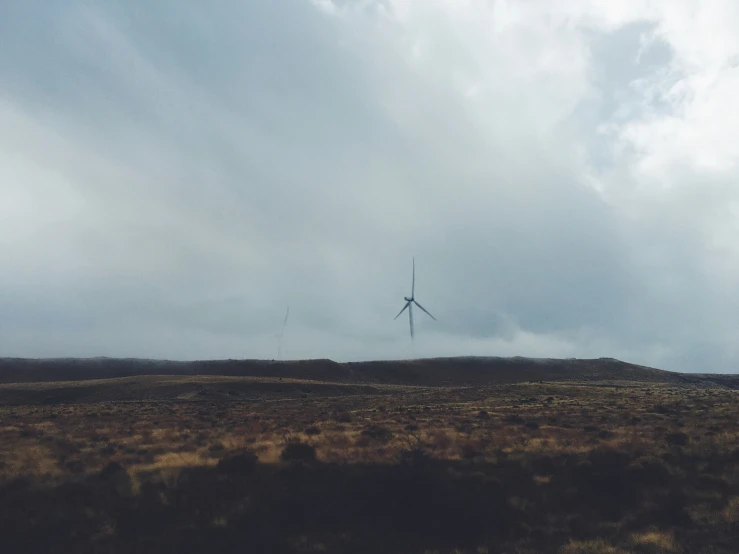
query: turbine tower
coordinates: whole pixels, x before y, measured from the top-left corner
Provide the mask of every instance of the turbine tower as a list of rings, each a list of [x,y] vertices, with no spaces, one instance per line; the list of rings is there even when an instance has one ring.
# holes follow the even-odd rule
[[[409,312],[410,334],[412,341],[414,338],[414,327],[413,310],[412,305],[414,304],[433,319],[437,319],[432,315],[422,306],[415,300],[415,260],[413,257],[413,266],[412,289],[410,297],[403,297],[406,302],[404,306],[394,319],[397,319],[407,308]]]
[[[279,334],[275,335],[275,337],[277,340],[277,359],[279,360],[281,357],[281,344],[289,314],[289,305],[287,309],[282,328]]]

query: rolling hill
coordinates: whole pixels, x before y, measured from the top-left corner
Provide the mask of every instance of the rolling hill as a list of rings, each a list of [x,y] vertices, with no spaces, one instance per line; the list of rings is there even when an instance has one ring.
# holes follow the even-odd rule
[[[171,361],[165,360],[104,358],[66,358],[46,359],[6,358],[0,359],[0,384],[78,381],[145,376],[219,376],[308,380],[326,383],[365,385],[374,384],[434,387],[445,386],[478,386],[532,381],[573,382],[629,381],[681,385],[697,385],[739,388],[739,375],[727,375],[672,372],[628,363],[610,358],[586,359],[560,359],[480,357],[466,357],[356,362],[340,363],[325,359],[292,361],[240,360]]]

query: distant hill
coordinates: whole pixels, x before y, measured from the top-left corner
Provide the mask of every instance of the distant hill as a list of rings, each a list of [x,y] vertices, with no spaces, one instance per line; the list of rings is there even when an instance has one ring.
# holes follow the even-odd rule
[[[324,359],[292,361],[242,360],[173,361],[161,360],[106,358],[74,358],[52,359],[0,358],[0,384],[75,381],[157,375],[174,376],[228,376],[297,379],[343,384],[382,384],[424,386],[475,386],[534,381],[630,381],[684,385],[697,385],[739,388],[739,375],[677,373],[628,363],[609,358],[587,359],[559,359],[479,357],[455,357],[411,360],[398,360],[340,363]]]

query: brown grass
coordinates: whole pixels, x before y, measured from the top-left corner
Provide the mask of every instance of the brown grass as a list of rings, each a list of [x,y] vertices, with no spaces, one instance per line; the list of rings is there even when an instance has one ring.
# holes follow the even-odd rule
[[[580,541],[571,541],[560,549],[559,554],[625,554],[625,551],[612,546],[599,539],[600,540]]]
[[[120,552],[139,549],[157,540],[161,551],[181,550],[179,526],[186,525],[192,545],[207,535],[222,552],[252,547],[275,552],[321,551],[458,552],[558,552],[562,554],[641,552],[735,552],[739,519],[739,425],[736,418],[739,395],[730,390],[643,383],[526,383],[466,388],[378,386],[374,395],[332,388],[324,395],[316,384],[271,380],[258,396],[230,394],[232,380],[220,378],[186,378],[206,393],[170,398],[180,385],[167,378],[151,389],[148,400],[0,406],[0,533],[7,545],[35,544],[43,552],[52,536],[68,552],[90,543],[92,551]],[[259,462],[253,477],[223,474],[218,462],[247,451],[255,453]],[[100,472],[114,462],[125,470],[111,493],[99,488]],[[296,443],[310,446],[317,457],[301,455],[289,461],[282,453]],[[24,523],[17,511],[19,504],[41,510]],[[159,526],[143,532],[136,518],[142,513]],[[61,385],[43,384],[44,392],[60,390]],[[311,515],[299,511],[311,505]]]
[[[673,534],[674,533],[655,530],[646,531],[635,533],[630,537],[631,544],[635,547],[647,548],[653,552],[664,553],[675,553],[681,551]]]

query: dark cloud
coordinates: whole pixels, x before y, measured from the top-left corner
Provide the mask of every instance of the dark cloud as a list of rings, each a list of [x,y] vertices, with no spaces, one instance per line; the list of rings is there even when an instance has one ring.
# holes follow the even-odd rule
[[[0,194],[2,274],[0,278],[0,348],[8,355],[125,355],[179,358],[273,357],[286,305],[292,308],[283,350],[289,357],[376,358],[416,355],[612,356],[675,369],[730,370],[732,313],[737,297],[714,277],[721,265],[707,247],[734,217],[723,208],[734,192],[719,185],[726,176],[695,174],[716,184],[708,196],[683,172],[684,188],[647,192],[636,170],[638,148],[622,148],[620,112],[644,117],[643,90],[632,86],[635,79],[648,80],[673,61],[674,52],[658,41],[645,50],[642,41],[659,27],[655,20],[582,33],[535,22],[491,35],[481,18],[417,6],[394,20],[375,5],[342,4],[333,16],[306,2],[166,2],[142,8],[127,4],[91,7],[79,2],[41,12],[26,4],[2,8],[15,22],[0,16]],[[417,298],[439,321],[418,313],[415,351],[409,345],[407,316],[393,320],[410,288],[411,256],[417,256]]]

